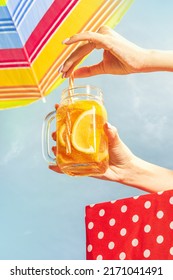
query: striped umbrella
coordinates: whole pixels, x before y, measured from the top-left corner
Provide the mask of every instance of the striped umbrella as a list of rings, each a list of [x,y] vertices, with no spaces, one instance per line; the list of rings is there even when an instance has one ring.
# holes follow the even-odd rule
[[[63,39],[77,33],[88,30],[92,31],[96,31],[101,25],[106,24],[113,27],[117,24],[130,6],[133,0],[44,0],[0,0],[0,109],[12,108],[27,105],[41,98],[43,98],[59,85],[63,80],[58,72],[59,67],[69,55],[77,46],[66,46],[61,43]]]

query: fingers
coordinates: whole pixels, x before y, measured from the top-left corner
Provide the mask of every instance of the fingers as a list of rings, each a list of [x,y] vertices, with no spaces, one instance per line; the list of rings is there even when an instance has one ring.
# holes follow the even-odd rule
[[[78,62],[78,63],[87,55],[92,51],[93,51],[94,47],[94,45],[89,43],[87,43],[83,45],[78,47],[70,56],[65,62],[63,66],[62,72],[67,72],[68,69],[76,63],[74,62]]]
[[[71,75],[73,71],[73,77],[76,78],[74,69],[76,65],[78,65],[81,61],[81,59],[78,60],[77,59],[74,63],[73,62],[69,68],[66,69],[69,69],[65,72],[64,70],[60,71],[63,73],[63,78],[67,78],[71,76],[69,75]]]
[[[113,126],[108,123],[105,123],[104,128],[104,130],[108,138],[109,149],[110,148],[116,148],[117,146],[121,141],[119,137],[117,129]]]
[[[56,157],[56,155],[57,150],[56,146],[53,146],[52,149],[52,151]]]
[[[101,26],[98,30],[97,32],[87,31],[79,33],[74,35],[69,38],[65,39],[62,43],[68,45],[75,43],[82,42],[86,42],[93,43],[95,46],[95,48],[100,48],[98,47],[106,43],[106,41],[108,40],[104,39],[104,35],[114,35],[115,32],[110,28],[107,26]]]
[[[53,140],[56,141],[56,132],[53,132],[52,135]],[[59,108],[59,104],[55,104],[55,109],[57,110]]]
[[[63,78],[66,78],[70,76],[75,66],[79,64],[84,58],[86,56],[94,50],[95,48],[98,49],[102,48],[106,50],[110,48],[108,38],[104,35],[108,35],[112,34],[112,30],[108,27],[107,26],[103,26],[97,31],[99,32],[94,32],[88,31],[77,34],[63,41],[64,44],[68,45],[80,42],[84,43],[76,49],[68,58],[65,62],[60,68],[60,72],[64,73],[63,74]],[[99,63],[99,64],[86,68],[85,67],[79,70],[74,72],[74,77],[78,78],[81,77],[86,77],[104,73],[103,69],[102,64]]]
[[[97,47],[99,46],[97,45],[101,43],[103,39],[103,35],[99,33],[95,32],[87,31],[83,32],[80,32],[82,33],[76,34],[74,35],[69,38],[65,39],[62,43],[68,45],[80,42],[84,42],[93,43],[98,46],[94,46]]]
[[[74,76],[75,78],[79,78],[88,77],[101,74],[105,73],[104,66],[103,68],[103,63],[101,62],[99,63],[91,66],[87,66],[79,68],[78,69],[74,71]]]
[[[56,140],[56,132],[53,132],[52,134],[52,138],[55,142]]]
[[[77,65],[83,60],[85,56],[89,54],[93,49],[90,44],[86,44],[86,45],[79,48],[74,52],[71,55],[66,61],[61,69],[61,71],[63,74],[63,78],[67,78],[70,77],[71,73],[73,72],[74,76],[74,78],[80,78],[92,76],[101,74],[105,73],[103,65],[103,62],[90,66],[78,68],[77,70],[73,71],[75,67]]]
[[[75,64],[71,66],[68,70],[68,71],[63,73],[63,78],[69,78],[72,73],[73,72],[74,78],[81,78],[88,77],[105,73],[104,67],[103,66],[103,62],[100,62],[100,63],[90,66],[81,67],[77,69],[74,72],[73,69],[74,71],[74,67],[79,63],[73,63]]]
[[[57,110],[59,106],[59,104],[55,104],[55,109]]]
[[[61,174],[63,174],[63,173],[59,167],[58,165],[49,165],[49,169]]]
[[[49,169],[50,169],[58,173],[63,173],[58,165],[49,165]],[[56,157],[56,155],[57,150],[56,146],[53,146],[52,149],[53,152]]]
[[[50,169],[58,173],[63,173],[59,167],[58,165],[49,165],[49,169]],[[57,150],[56,146],[53,146],[52,149],[52,151],[56,157]],[[55,142],[56,141],[56,131],[52,133],[52,138]],[[58,104],[55,104],[55,109],[57,110],[59,106]]]
[[[79,47],[78,48],[77,50],[73,52],[70,56],[65,62],[61,69],[61,71],[63,74],[63,78],[66,78],[70,76],[74,69],[76,65],[78,65],[84,58],[87,55],[91,52],[93,51],[94,47],[92,44],[88,43],[86,43],[86,44]],[[74,70],[74,77],[76,77],[76,74]]]

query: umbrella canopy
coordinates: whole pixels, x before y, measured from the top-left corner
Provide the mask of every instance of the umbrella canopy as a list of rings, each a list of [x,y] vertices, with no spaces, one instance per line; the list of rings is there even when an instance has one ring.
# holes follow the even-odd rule
[[[0,109],[3,109],[27,105],[47,95],[56,87],[60,84],[63,80],[58,72],[59,67],[69,55],[77,46],[66,46],[61,43],[63,39],[69,37],[74,34],[87,30],[96,31],[101,25],[106,24],[112,27],[118,23],[134,0],[111,0],[107,1],[103,0],[48,0],[44,1],[38,0],[0,0]]]

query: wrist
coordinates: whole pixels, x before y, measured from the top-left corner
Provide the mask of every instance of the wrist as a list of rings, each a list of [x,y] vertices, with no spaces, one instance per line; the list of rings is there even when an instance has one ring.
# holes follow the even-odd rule
[[[149,192],[156,192],[171,189],[173,189],[173,171],[153,164],[147,162],[135,156],[134,156],[132,160],[128,163],[128,167],[125,168],[121,170],[121,175],[118,177],[120,178],[119,183],[120,183],[134,187]]]
[[[124,170],[121,182],[122,183],[126,185],[132,186],[140,189],[148,191],[148,180],[151,181],[151,177],[153,177],[151,173],[151,170],[146,166],[146,162],[145,162],[139,158],[134,156],[127,169],[125,170]],[[150,189],[149,190],[150,192]]]
[[[166,51],[150,49],[151,50],[144,50],[143,60],[141,72],[147,72],[164,71],[168,71],[172,72],[173,70],[173,51]]]

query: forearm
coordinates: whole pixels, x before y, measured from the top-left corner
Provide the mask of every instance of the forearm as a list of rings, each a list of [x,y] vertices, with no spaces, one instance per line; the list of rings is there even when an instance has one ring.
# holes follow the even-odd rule
[[[167,71],[172,72],[173,70],[173,51],[152,50],[146,50],[146,52],[144,62],[142,66],[142,72],[148,72],[163,71]]]
[[[141,159],[137,158],[135,158],[132,162],[130,168],[125,170],[125,174],[122,174],[122,178],[120,183],[134,187],[135,187],[148,192],[155,192],[173,189],[173,171],[153,164],[147,162]]]

